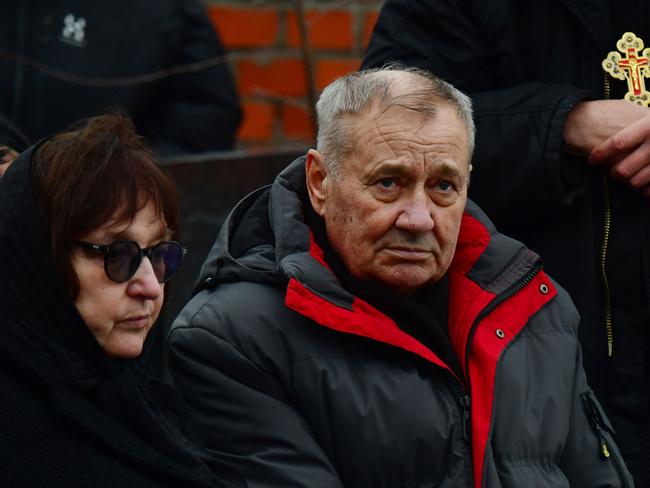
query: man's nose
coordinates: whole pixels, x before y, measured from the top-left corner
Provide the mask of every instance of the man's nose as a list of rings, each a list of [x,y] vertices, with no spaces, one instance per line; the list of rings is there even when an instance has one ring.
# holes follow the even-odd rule
[[[430,203],[427,195],[414,195],[414,197],[408,201],[406,205],[401,212],[396,221],[395,226],[400,229],[413,233],[421,233],[431,231],[434,227],[434,221],[431,214]]]
[[[129,295],[154,300],[159,297],[163,289],[163,284],[159,283],[154,272],[153,265],[148,257],[143,257],[143,258],[136,272],[130,280],[127,288]]]

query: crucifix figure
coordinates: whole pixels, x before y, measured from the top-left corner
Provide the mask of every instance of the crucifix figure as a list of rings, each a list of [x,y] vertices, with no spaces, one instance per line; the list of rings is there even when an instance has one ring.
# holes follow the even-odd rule
[[[643,106],[649,106],[650,102],[650,92],[646,91],[645,86],[644,77],[650,77],[650,69],[649,65],[650,53],[650,48],[644,49],[644,45],[643,40],[637,37],[634,33],[626,32],[617,43],[618,50],[625,55],[625,59],[617,52],[613,51],[608,53],[607,57],[602,62],[603,69],[613,77],[622,80],[627,80],[628,86],[628,91],[623,98]]]

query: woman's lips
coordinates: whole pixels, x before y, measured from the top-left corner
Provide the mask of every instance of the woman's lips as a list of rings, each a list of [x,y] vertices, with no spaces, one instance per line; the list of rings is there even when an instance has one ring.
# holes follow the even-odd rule
[[[149,323],[149,315],[140,315],[142,316],[127,317],[129,318],[120,321],[116,324],[121,328],[126,329],[141,329],[146,328]]]

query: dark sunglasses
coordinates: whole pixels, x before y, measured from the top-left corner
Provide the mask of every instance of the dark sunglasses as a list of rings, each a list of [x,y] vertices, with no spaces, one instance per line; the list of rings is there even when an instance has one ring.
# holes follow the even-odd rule
[[[107,245],[101,245],[84,241],[74,240],[75,245],[92,251],[104,254],[104,267],[106,275],[114,282],[121,283],[130,279],[136,272],[145,256],[150,259],[158,283],[168,282],[175,274],[187,250],[176,241],[162,241],[153,246],[142,249],[135,241],[119,240]]]

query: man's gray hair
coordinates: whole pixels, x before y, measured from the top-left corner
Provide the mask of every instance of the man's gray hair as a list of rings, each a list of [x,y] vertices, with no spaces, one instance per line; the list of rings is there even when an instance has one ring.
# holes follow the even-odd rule
[[[455,107],[461,120],[467,128],[469,155],[470,160],[474,147],[475,129],[470,98],[448,83],[421,69],[394,64],[379,68],[350,73],[334,81],[324,89],[316,105],[318,120],[317,150],[325,156],[326,163],[333,176],[338,176],[340,162],[351,155],[356,147],[353,137],[355,119],[373,103],[377,103],[378,115],[392,107],[398,106],[420,113],[431,118],[435,117],[438,106],[442,103],[448,103]],[[400,71],[414,75],[407,78],[400,77],[400,84],[397,90],[394,84]]]

